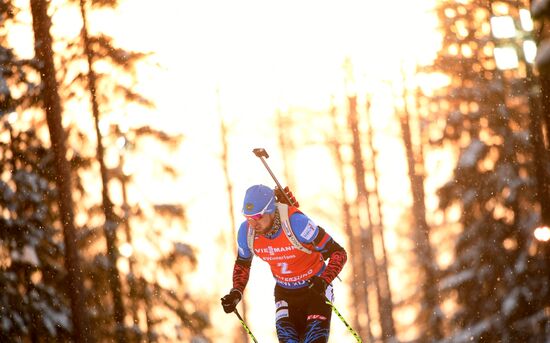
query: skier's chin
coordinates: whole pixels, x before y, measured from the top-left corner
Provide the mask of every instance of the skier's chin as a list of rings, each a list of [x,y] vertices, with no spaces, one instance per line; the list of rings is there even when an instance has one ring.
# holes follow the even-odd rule
[[[269,230],[269,228],[263,228],[259,227],[254,229],[257,234],[264,234],[268,232]]]

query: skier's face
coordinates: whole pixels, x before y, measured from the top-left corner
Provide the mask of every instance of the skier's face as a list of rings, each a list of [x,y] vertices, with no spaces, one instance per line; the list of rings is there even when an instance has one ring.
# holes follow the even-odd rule
[[[274,214],[264,214],[259,217],[260,218],[255,218],[247,217],[247,221],[251,228],[255,230],[255,232],[259,234],[263,234],[269,232],[271,229],[273,225]]]

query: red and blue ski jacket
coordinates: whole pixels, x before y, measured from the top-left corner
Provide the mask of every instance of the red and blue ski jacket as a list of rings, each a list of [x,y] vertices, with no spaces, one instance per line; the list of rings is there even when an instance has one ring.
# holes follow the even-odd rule
[[[244,221],[240,226],[238,233],[238,254],[233,273],[233,288],[243,292],[248,281],[251,262],[254,254],[270,265],[271,271],[278,285],[285,288],[301,288],[307,286],[310,278],[316,275],[322,277],[327,283],[331,283],[341,270],[347,259],[345,250],[339,245],[332,238],[323,228],[318,226],[306,215],[294,207],[288,207],[288,215],[291,228],[299,242],[312,253],[308,253],[296,248],[280,227],[272,236],[258,235],[254,236],[252,253],[247,241],[248,222]],[[327,266],[325,260],[330,260]]]

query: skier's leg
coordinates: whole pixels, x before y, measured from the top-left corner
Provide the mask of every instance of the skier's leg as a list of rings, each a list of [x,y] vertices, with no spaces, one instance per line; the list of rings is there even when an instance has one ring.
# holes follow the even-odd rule
[[[330,306],[325,301],[325,297],[320,296],[312,296],[308,307],[304,343],[324,343],[328,342],[330,330],[330,325],[332,310]],[[325,295],[328,300],[333,301],[332,286],[329,285]]]
[[[276,303],[276,327],[277,335],[279,342],[284,343],[299,343],[299,335],[295,326],[290,317],[289,312],[289,307],[287,301],[279,299]]]
[[[307,293],[307,289],[291,290],[283,288],[277,285],[275,288],[274,294],[276,311],[276,329],[279,342],[284,343],[297,343],[302,342],[301,338],[304,334],[306,322],[306,308],[304,301],[307,297],[303,296]]]
[[[306,332],[305,337],[303,343],[324,343],[328,342],[329,335],[330,331],[330,319],[320,315],[312,315],[307,321]]]

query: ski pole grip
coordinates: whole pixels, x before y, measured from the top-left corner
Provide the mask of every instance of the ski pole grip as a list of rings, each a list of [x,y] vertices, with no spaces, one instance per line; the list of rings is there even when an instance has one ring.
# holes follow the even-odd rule
[[[269,158],[269,156],[267,152],[264,148],[255,148],[254,150],[253,148],[253,153],[258,157],[262,157]]]

